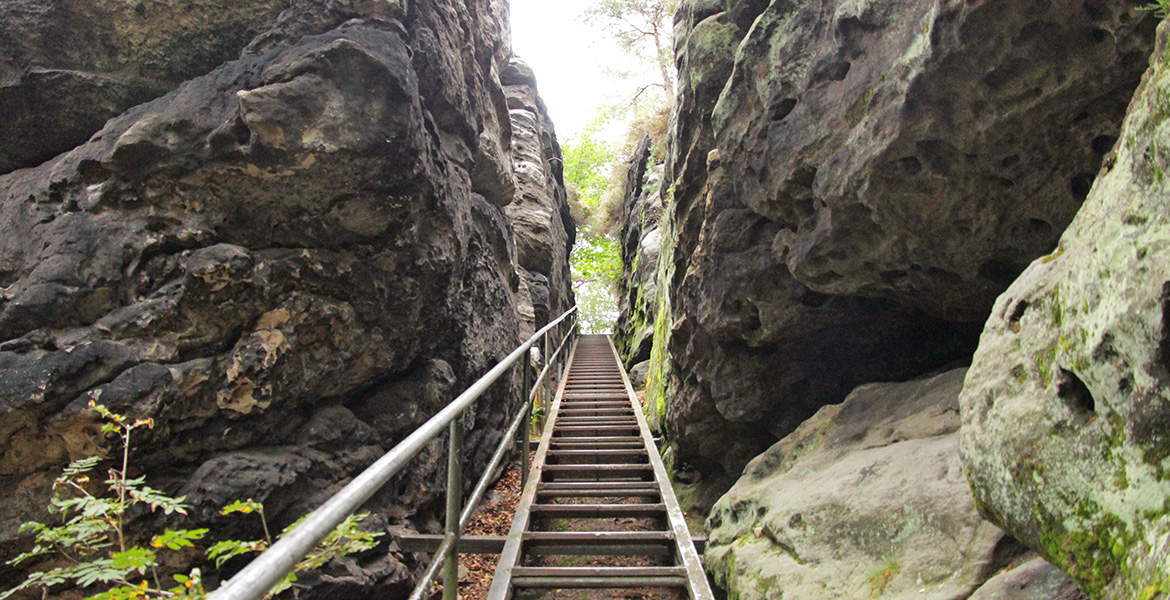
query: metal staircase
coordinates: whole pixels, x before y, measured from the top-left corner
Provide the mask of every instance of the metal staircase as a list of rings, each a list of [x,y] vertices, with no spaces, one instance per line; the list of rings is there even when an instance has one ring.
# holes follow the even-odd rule
[[[568,372],[554,400],[488,596],[489,600],[536,597],[551,591],[617,589],[668,588],[695,600],[714,599],[695,547],[645,419],[608,336],[583,335],[574,347]]]

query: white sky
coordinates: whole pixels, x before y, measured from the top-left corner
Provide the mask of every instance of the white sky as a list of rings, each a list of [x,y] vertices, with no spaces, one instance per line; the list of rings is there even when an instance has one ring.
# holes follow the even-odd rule
[[[623,52],[601,31],[584,23],[580,14],[595,0],[511,0],[513,47],[514,53],[529,64],[535,71],[540,92],[556,127],[558,138],[563,141],[581,131],[595,116],[598,107],[632,95],[639,85],[634,79],[624,81],[606,72],[607,68],[611,70],[633,67],[635,61]]]

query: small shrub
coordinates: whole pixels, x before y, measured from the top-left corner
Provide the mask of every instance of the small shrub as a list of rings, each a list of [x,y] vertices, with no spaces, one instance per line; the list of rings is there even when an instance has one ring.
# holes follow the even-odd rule
[[[153,428],[152,419],[131,420],[91,401],[90,406],[107,421],[102,428],[103,433],[118,437],[123,451],[117,467],[108,469],[103,493],[91,476],[103,459],[96,456],[73,461],[55,481],[48,511],[57,516],[61,524],[53,526],[37,522],[25,523],[20,530],[36,532],[33,548],[6,563],[15,566],[37,558],[52,564],[65,564],[31,574],[22,584],[0,594],[2,600],[24,590],[41,588],[46,595],[51,587],[62,586],[104,590],[89,595],[86,600],[144,600],[206,597],[199,567],[170,577],[176,585],[164,585],[159,573],[158,551],[192,548],[206,536],[208,529],[167,529],[152,537],[146,547],[130,543],[126,530],[127,512],[139,506],[166,514],[187,514],[183,497],[173,497],[147,486],[144,477],[128,478],[131,434],[141,427]],[[352,515],[334,530],[284,580],[269,592],[269,597],[292,585],[298,572],[320,566],[332,558],[373,548],[380,533],[365,532],[357,525],[367,514]],[[259,513],[266,539],[248,542],[232,540],[217,542],[205,554],[219,566],[232,557],[265,549],[272,544],[261,504],[250,499],[229,504],[221,513]],[[286,534],[300,523],[300,519],[281,533]]]

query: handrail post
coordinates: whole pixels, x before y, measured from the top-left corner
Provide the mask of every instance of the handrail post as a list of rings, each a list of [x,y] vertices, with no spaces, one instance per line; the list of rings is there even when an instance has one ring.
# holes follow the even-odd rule
[[[521,476],[520,489],[524,489],[526,485],[530,466],[529,441],[532,405],[530,394],[530,372],[531,366],[530,353],[519,362],[522,373],[521,397],[523,401],[523,410],[525,414],[525,424],[521,428],[519,444],[521,456]]]
[[[453,537],[453,548],[444,565],[443,588],[443,600],[458,600],[458,571],[461,503],[462,504],[463,421],[462,413],[449,423],[449,450],[445,532],[447,537]]]

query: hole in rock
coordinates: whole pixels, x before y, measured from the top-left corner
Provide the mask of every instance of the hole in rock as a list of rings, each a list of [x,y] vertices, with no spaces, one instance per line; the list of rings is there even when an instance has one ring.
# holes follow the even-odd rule
[[[840,34],[841,44],[841,54],[851,58],[863,55],[866,51],[866,44],[862,42],[862,38],[869,32],[877,31],[879,28],[856,17],[847,17],[838,21],[837,28]]]
[[[772,112],[772,120],[777,121],[782,120],[790,114],[797,104],[797,100],[794,98],[785,98],[777,103]]]
[[[807,288],[804,293],[799,296],[798,301],[804,306],[812,308],[818,308],[823,306],[832,298],[828,295],[817,292]]]
[[[1109,39],[1110,35],[1108,31],[1104,29],[1100,28],[1095,28],[1089,31],[1089,36],[1092,41],[1096,43],[1100,43],[1104,42]]]
[[[851,63],[847,61],[825,64],[813,75],[812,85],[827,81],[841,81],[845,79],[851,68]]]
[[[1070,191],[1078,201],[1084,201],[1087,197],[1092,187],[1093,177],[1092,175],[1082,173],[1074,177],[1070,181]]]
[[[811,189],[815,181],[818,170],[816,167],[806,164],[804,164],[793,173],[791,181],[803,187]]]
[[[917,157],[912,156],[901,159],[899,162],[903,171],[908,175],[916,175],[922,171],[922,164]]]
[[[1099,135],[1092,140],[1091,145],[1093,152],[1099,155],[1104,155],[1111,151],[1117,140],[1117,136],[1105,135]]]
[[[1158,363],[1162,366],[1166,373],[1170,375],[1170,282],[1164,282],[1160,299],[1162,310],[1162,324],[1157,354]]]
[[[1070,371],[1060,367],[1057,385],[1057,394],[1077,415],[1084,416],[1096,414],[1096,403],[1090,391],[1080,378]]]
[[[1030,303],[1026,300],[1020,300],[1013,309],[1008,321],[1010,330],[1014,332],[1019,332],[1020,328],[1020,321],[1026,312],[1030,307]]]
[[[1000,164],[1003,167],[1010,167],[1020,162],[1020,156],[1015,154],[1003,158]]]
[[[978,272],[980,277],[989,280],[999,286],[1005,287],[1013,282],[1020,272],[1013,264],[999,259],[990,259],[981,265]]]
[[[881,275],[882,280],[887,284],[891,284],[907,276],[909,274],[904,270],[899,269],[883,272]]]

